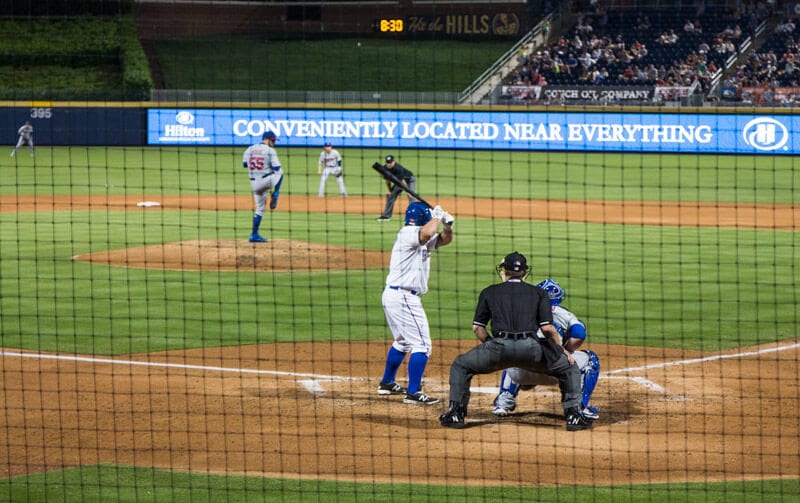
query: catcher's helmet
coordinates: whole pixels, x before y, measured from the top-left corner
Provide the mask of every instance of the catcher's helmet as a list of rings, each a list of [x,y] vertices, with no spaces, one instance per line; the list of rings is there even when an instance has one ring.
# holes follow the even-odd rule
[[[423,226],[431,220],[431,213],[429,208],[424,204],[420,202],[413,202],[408,207],[405,214],[405,225]]]
[[[536,285],[536,286],[545,290],[548,294],[552,306],[556,306],[560,305],[566,293],[557,282],[549,278]]]

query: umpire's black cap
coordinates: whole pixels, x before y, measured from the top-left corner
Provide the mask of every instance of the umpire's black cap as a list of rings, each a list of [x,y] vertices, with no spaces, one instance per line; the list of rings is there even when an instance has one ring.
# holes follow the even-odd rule
[[[385,158],[385,162],[388,163],[389,163],[394,161],[394,157],[391,155],[387,155]]]
[[[525,271],[528,269],[526,260],[525,256],[516,251],[515,251],[505,256],[504,261],[500,265],[502,268],[508,271],[520,272]]]

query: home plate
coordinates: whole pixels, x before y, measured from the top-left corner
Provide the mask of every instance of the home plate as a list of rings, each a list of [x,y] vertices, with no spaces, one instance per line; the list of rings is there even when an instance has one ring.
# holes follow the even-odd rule
[[[139,207],[149,207],[160,206],[160,202],[146,201],[141,201],[143,202],[138,202],[137,205]]]

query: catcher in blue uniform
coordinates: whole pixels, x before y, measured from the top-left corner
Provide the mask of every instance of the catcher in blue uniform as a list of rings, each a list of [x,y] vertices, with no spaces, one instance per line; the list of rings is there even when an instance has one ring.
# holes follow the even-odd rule
[[[581,404],[582,414],[589,419],[599,419],[598,408],[589,405],[589,401],[598,381],[600,369],[600,364],[597,354],[590,350],[578,350],[586,340],[587,333],[585,324],[573,313],[561,305],[566,293],[556,281],[549,278],[536,285],[547,292],[550,300],[554,324],[561,337],[564,348],[572,354],[581,372],[582,397]],[[517,368],[510,368],[503,371],[500,384],[500,391],[495,399],[492,413],[498,416],[506,416],[516,408],[516,397],[521,389],[531,389],[538,385],[557,385],[558,381],[546,374],[537,373]]]

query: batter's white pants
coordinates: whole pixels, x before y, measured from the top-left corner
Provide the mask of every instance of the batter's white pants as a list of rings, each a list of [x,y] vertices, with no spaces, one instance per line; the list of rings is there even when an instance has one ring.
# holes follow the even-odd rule
[[[430,358],[432,351],[432,346],[428,320],[422,305],[421,298],[407,290],[391,288],[387,286],[384,290],[382,296],[382,304],[386,318],[394,339],[392,346],[399,351],[406,353],[425,353]]]

